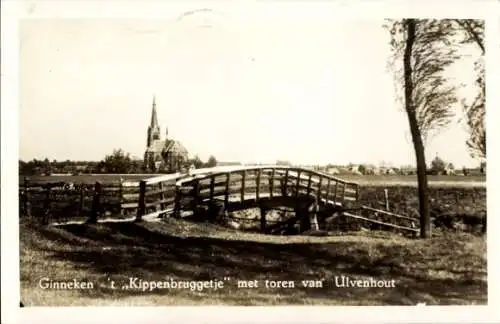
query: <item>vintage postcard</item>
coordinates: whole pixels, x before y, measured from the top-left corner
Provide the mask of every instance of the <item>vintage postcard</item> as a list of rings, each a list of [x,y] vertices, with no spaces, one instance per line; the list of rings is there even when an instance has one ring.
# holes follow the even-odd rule
[[[493,2],[404,6],[381,2],[296,2],[66,1],[19,1],[14,43],[2,43],[2,130],[5,124],[9,133],[2,132],[2,223],[6,212],[15,237],[1,251],[20,243],[13,260],[13,291],[1,291],[20,315],[44,310],[64,314],[77,305],[103,312],[102,306],[116,306],[113,316],[128,314],[134,306],[170,307],[164,315],[191,319],[201,306],[242,306],[236,310],[212,309],[210,315],[226,317],[231,323],[269,315],[277,321],[323,321],[373,318],[392,314],[400,320],[475,320],[492,317],[492,260],[488,259],[487,233],[492,231],[489,204],[493,164],[486,149],[486,109],[496,100],[485,95],[498,70],[491,57],[498,57],[498,21],[487,15],[499,7]],[[430,306],[465,306],[436,318],[424,314]],[[6,76],[14,76],[12,102],[4,101],[4,64]],[[16,69],[7,71],[15,62],[4,62],[4,45],[15,47]],[[365,314],[353,306],[412,306],[407,308],[368,308]],[[262,314],[244,306],[266,306]],[[190,312],[175,310],[174,306],[192,306]],[[305,315],[298,306],[310,306]],[[295,306],[289,312],[278,306]]]

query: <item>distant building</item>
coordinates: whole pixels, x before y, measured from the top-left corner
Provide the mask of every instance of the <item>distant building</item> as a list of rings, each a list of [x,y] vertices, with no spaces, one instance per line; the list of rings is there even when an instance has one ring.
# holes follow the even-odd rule
[[[155,172],[162,172],[173,173],[182,171],[186,166],[188,159],[188,152],[184,146],[178,141],[168,138],[168,129],[166,129],[166,139],[161,141],[160,134],[160,128],[158,122],[156,108],[155,98],[153,98],[153,102],[151,122],[147,132],[147,147],[144,156],[144,166],[148,171]]]

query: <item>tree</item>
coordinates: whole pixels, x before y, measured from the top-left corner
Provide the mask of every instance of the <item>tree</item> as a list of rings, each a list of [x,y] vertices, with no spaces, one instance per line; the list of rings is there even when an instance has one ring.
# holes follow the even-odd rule
[[[404,91],[403,100],[398,92],[398,99],[404,102],[404,109],[408,118],[409,126],[416,158],[418,186],[421,237],[426,238],[430,236],[431,230],[425,150],[425,143],[431,132],[439,130],[449,124],[453,115],[452,108],[457,101],[456,92],[456,87],[447,83],[443,72],[457,59],[456,48],[451,42],[456,32],[451,20],[419,19],[403,19],[401,20],[391,20],[387,26],[391,36],[390,44],[393,55],[390,60],[395,76],[396,89]]]
[[[211,155],[208,160],[205,166],[208,168],[213,167],[215,167],[217,165],[217,161],[215,157],[212,155]]]
[[[106,156],[102,162],[99,167],[103,168],[105,173],[130,173],[134,168],[134,164],[131,158],[129,153],[125,153],[122,149],[115,149],[112,154]]]
[[[195,155],[194,157],[188,160],[188,164],[190,165],[194,165],[194,167],[198,169],[199,168],[203,167],[203,163],[201,159],[200,159],[198,155]]]
[[[446,164],[444,160],[437,156],[432,160],[431,165],[431,170],[433,173],[434,174],[442,174],[445,172],[446,168]]]
[[[485,115],[485,75],[484,56],[485,52],[484,39],[484,20],[466,19],[457,19],[455,21],[464,34],[462,41],[463,44],[475,44],[479,50],[481,55],[475,64],[474,68],[477,74],[477,78],[475,84],[478,89],[477,94],[473,101],[468,105],[464,100],[463,105],[466,118],[466,123],[469,133],[469,138],[466,143],[470,153],[473,158],[486,159],[486,138]]]

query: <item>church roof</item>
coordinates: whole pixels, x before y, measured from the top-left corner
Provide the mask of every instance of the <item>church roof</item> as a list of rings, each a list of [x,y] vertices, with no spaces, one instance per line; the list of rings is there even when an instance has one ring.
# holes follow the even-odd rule
[[[150,146],[148,148],[147,146],[146,152],[158,152],[158,153],[162,152],[162,151],[165,146],[165,142],[161,140],[153,140]]]
[[[158,140],[154,140],[151,144],[146,150],[146,152],[150,152],[160,153],[164,151],[168,151],[178,155],[187,155],[188,153],[187,149],[183,146],[181,142],[174,140],[164,140],[166,141]]]
[[[174,140],[167,140],[166,142],[165,149],[171,152],[173,152],[179,155],[187,155],[188,153],[187,149],[183,146],[181,142]]]

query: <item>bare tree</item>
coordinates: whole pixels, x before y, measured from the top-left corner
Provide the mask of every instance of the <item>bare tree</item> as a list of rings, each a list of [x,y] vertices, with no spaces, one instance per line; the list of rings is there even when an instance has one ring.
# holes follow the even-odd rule
[[[426,139],[432,131],[437,131],[449,124],[453,115],[453,105],[457,102],[456,91],[456,86],[449,84],[443,72],[458,58],[456,48],[451,41],[457,32],[451,20],[417,19],[405,19],[401,20],[392,20],[385,26],[390,30],[392,55],[390,62],[396,80],[395,84],[398,91],[403,90],[404,108],[408,119],[410,131],[416,156],[419,202],[421,237],[426,238],[431,235],[430,212],[429,207],[427,171],[425,153],[425,147]],[[402,96],[400,91],[398,97]]]
[[[481,56],[475,64],[475,69],[477,74],[477,78],[475,84],[478,89],[478,93],[470,105],[463,102],[464,111],[466,118],[466,122],[469,133],[469,138],[466,143],[473,158],[486,159],[486,138],[485,115],[485,79],[484,56],[485,52],[484,39],[484,20],[464,19],[456,19],[456,23],[463,32],[464,36],[462,43],[467,44],[475,44],[480,51]]]

